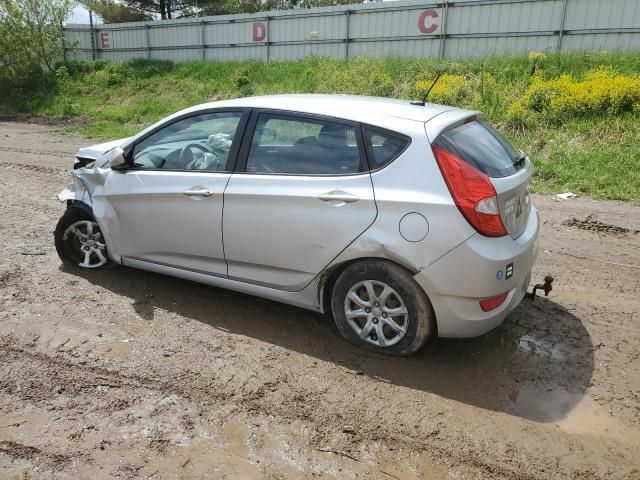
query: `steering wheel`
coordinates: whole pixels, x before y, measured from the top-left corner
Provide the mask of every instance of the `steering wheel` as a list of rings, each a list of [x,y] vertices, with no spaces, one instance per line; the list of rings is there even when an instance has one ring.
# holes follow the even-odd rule
[[[213,153],[207,146],[200,144],[192,143],[185,146],[180,152],[179,158],[182,163],[185,167],[187,165],[194,160],[193,155],[191,148],[195,148],[200,150],[206,153]]]

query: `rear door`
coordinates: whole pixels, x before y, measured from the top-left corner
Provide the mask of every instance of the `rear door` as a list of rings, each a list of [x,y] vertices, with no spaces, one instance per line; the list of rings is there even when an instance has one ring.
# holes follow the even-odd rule
[[[360,129],[357,124],[321,117],[262,110],[253,113],[241,150],[238,169],[231,177],[225,191],[223,224],[225,257],[227,261],[229,278],[291,291],[301,290],[345,248],[373,223],[377,212],[374,200],[373,189],[363,149]]]
[[[505,138],[482,119],[478,119],[464,122],[441,133],[433,144],[452,153],[489,177],[496,191],[499,211],[503,223],[509,235],[515,239],[524,231],[531,210],[530,193],[530,182],[532,174],[532,167],[530,162],[524,154],[515,150]]]

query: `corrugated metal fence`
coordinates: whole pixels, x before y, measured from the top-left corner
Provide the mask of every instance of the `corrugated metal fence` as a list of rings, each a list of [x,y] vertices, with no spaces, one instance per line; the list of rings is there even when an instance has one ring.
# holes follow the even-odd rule
[[[80,25],[66,25],[66,59],[86,59],[97,58],[120,61],[136,58],[166,59],[175,61],[198,60],[234,60],[253,59],[272,60],[297,59],[314,55],[345,59],[357,56],[385,56],[449,58],[535,51],[546,52],[563,51],[623,50],[640,48],[640,0],[456,0],[434,3],[407,1],[383,2],[356,5],[292,10],[150,22],[140,22],[94,26]]]

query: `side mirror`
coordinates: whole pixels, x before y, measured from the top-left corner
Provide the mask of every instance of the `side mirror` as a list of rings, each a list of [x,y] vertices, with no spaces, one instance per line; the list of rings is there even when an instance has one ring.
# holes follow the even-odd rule
[[[113,169],[120,169],[127,166],[127,163],[123,149],[120,147],[115,147],[104,155],[105,159],[104,160],[103,165],[111,167]]]

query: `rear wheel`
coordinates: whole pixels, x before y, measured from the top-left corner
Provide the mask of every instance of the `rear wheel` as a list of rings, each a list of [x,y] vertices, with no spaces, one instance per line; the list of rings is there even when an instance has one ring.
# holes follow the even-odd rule
[[[57,224],[55,231],[55,244],[58,255],[65,265],[90,269],[105,267],[111,263],[108,258],[106,246],[102,233],[96,221],[88,212],[76,207],[67,209]]]
[[[345,339],[364,348],[388,355],[405,356],[416,352],[431,338],[435,329],[431,304],[424,292],[407,271],[392,262],[380,260],[363,260],[350,265],[339,276],[334,286],[332,298],[332,309],[337,327]]]

